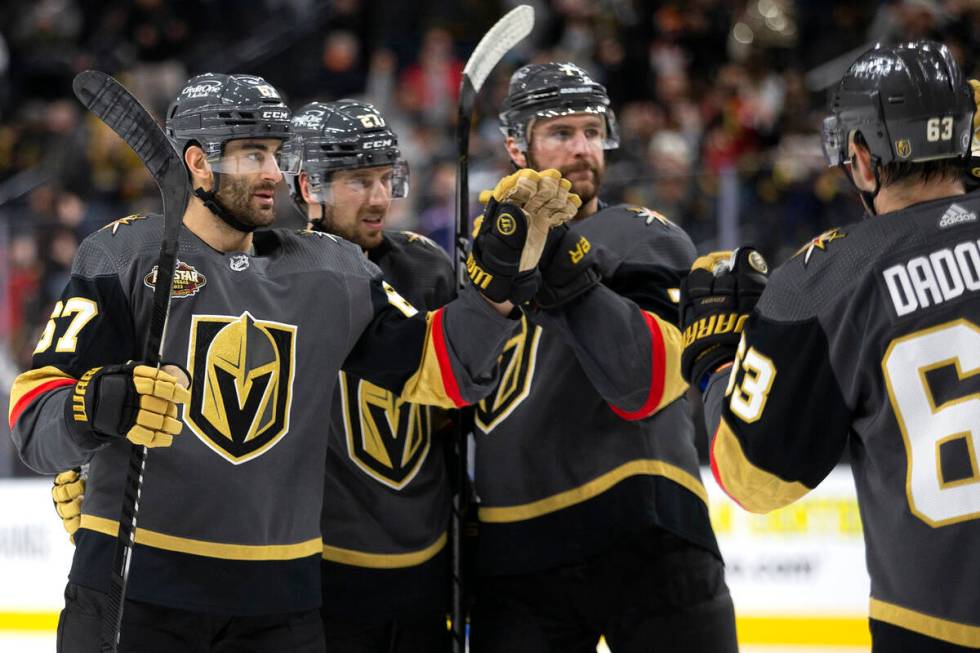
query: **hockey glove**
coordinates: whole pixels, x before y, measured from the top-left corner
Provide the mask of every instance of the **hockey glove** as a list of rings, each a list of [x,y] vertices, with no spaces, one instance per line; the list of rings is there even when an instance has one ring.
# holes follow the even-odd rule
[[[701,387],[707,376],[720,366],[734,360],[744,325],[763,291],[768,279],[768,266],[759,252],[749,246],[730,252],[715,252],[699,258],[694,263],[690,273],[680,282],[679,324],[683,334],[684,347],[681,362],[682,374],[689,384]]]
[[[187,402],[190,396],[186,374],[174,365],[161,369],[131,362],[126,364],[94,368],[85,373],[75,386],[70,402],[66,402],[66,421],[79,443],[90,448],[92,443],[105,443],[124,437],[134,444],[150,447],[166,447],[171,445],[173,437],[181,432],[182,424],[177,418],[177,405]]]
[[[85,489],[85,481],[76,469],[60,473],[55,477],[52,489],[52,497],[56,511],[69,535],[71,541],[74,542],[74,535],[80,526],[81,507]]]
[[[591,244],[586,237],[578,234],[563,223],[550,231],[539,265],[543,281],[535,297],[535,302],[539,308],[546,310],[557,308],[581,295],[598,283],[600,279]]]
[[[494,190],[481,192],[480,201],[486,203],[484,214],[476,222],[472,249],[467,261],[467,270],[471,280],[490,299],[497,302],[509,300],[515,303],[523,303],[533,297],[537,289],[539,278],[536,268],[550,228],[571,218],[581,203],[577,195],[569,192],[570,182],[561,178],[557,170],[547,170],[541,173],[527,168],[501,179]]]
[[[980,81],[976,80],[969,80],[974,96],[974,101],[977,106],[977,110],[973,119],[973,135],[971,149],[971,154],[968,163],[968,169],[967,182],[969,189],[974,189],[980,186]]]

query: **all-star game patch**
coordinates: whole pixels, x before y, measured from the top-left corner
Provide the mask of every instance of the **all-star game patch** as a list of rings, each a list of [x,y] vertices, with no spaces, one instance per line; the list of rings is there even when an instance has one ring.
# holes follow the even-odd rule
[[[171,296],[175,299],[190,297],[197,294],[207,283],[206,277],[192,266],[184,262],[178,260],[174,276],[172,292]],[[144,277],[144,284],[151,289],[155,288],[158,267],[154,266],[152,270]]]
[[[845,233],[841,232],[839,228],[833,228],[821,234],[799,249],[793,256],[804,254],[803,266],[807,266],[815,250],[826,251],[830,242],[846,237]]]

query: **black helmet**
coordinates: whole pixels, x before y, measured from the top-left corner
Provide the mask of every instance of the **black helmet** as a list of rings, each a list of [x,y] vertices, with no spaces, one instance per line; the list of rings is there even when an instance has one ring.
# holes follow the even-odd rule
[[[529,125],[534,119],[555,117],[577,113],[591,113],[602,115],[606,122],[606,138],[603,145],[605,149],[616,149],[619,144],[618,130],[615,116],[605,87],[594,81],[586,71],[572,63],[528,64],[515,72],[511,78],[506,99],[500,114],[501,132],[515,139],[520,149],[526,151],[528,147]]]
[[[169,108],[166,121],[166,132],[173,145],[181,152],[191,143],[199,144],[210,160],[221,156],[224,143],[230,140],[246,138],[279,138],[286,142],[293,136],[290,123],[291,113],[275,88],[260,77],[248,75],[232,75],[205,73],[189,80]],[[280,157],[279,167],[285,172],[298,169],[299,164],[297,143]],[[288,154],[291,148],[295,152],[292,157]]]
[[[823,148],[830,165],[840,165],[848,160],[848,140],[853,131],[860,132],[872,156],[882,165],[897,162],[916,162],[968,156],[970,148],[972,118],[976,108],[968,86],[947,47],[930,40],[889,46],[878,46],[859,57],[850,67],[830,99],[830,116],[825,119],[823,129]]]
[[[301,137],[303,144],[303,171],[308,174],[310,192],[324,202],[323,193],[330,173],[339,170],[363,168],[392,165],[393,169],[391,198],[406,197],[408,189],[408,165],[401,157],[396,134],[388,127],[384,118],[372,104],[349,99],[342,99],[332,102],[313,102],[302,107],[292,119],[293,132]],[[295,198],[299,200],[298,179],[294,178],[289,187]]]

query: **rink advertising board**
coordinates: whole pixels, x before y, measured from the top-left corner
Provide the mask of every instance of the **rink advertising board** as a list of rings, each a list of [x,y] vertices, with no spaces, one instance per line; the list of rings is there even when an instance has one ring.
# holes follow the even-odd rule
[[[849,469],[837,468],[818,488],[793,505],[768,515],[752,515],[733,503],[715,484],[709,469],[701,471],[708,494],[712,520],[726,561],[728,582],[736,606],[740,642],[747,644],[811,644],[863,646],[870,642],[867,625],[869,584],[865,566],[860,521]],[[0,606],[0,631],[54,631],[73,549],[51,504],[49,479],[0,480]]]

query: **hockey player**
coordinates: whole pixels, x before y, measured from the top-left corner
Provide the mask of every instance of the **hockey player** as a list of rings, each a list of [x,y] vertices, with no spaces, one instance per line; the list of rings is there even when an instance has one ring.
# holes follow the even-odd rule
[[[694,384],[707,384],[704,398],[714,471],[720,485],[747,510],[765,512],[795,501],[822,481],[848,446],[864,529],[871,586],[870,625],[874,653],[945,653],[980,649],[980,458],[980,195],[964,193],[962,174],[976,108],[955,61],[945,46],[926,41],[870,49],[852,64],[832,96],[831,115],[824,123],[824,149],[831,165],[842,166],[861,195],[870,216],[866,221],[829,231],[814,239],[766,280],[766,263],[751,249],[700,258],[682,287],[685,376]]]
[[[513,74],[501,118],[508,153],[516,167],[558,167],[584,202],[570,229],[554,230],[540,264],[543,283],[533,302],[538,308],[505,347],[499,387],[477,407],[476,488],[480,498],[479,579],[473,615],[473,650],[477,653],[594,651],[601,634],[613,652],[725,653],[736,649],[733,607],[724,578],[723,566],[709,521],[680,366],[681,340],[676,324],[678,282],[696,256],[694,246],[683,231],[658,213],[641,207],[608,206],[599,199],[605,151],[618,145],[617,127],[605,89],[574,64],[528,64]]]
[[[327,651],[354,653],[435,653],[449,649],[446,621],[449,582],[446,540],[450,505],[450,490],[442,441],[437,434],[447,417],[438,409],[407,402],[377,385],[342,372],[336,389],[328,449],[322,525],[323,541],[323,618]],[[392,199],[406,197],[409,170],[400,156],[396,135],[373,105],[352,100],[307,104],[293,116],[293,130],[304,139],[303,170],[290,187],[298,207],[306,213],[314,229],[341,236],[357,244],[409,302],[420,310],[434,310],[455,298],[456,283],[449,257],[431,240],[411,232],[382,230]]]
[[[449,408],[474,401],[492,388],[495,360],[514,327],[511,300],[522,301],[536,288],[536,264],[550,226],[571,216],[579,204],[556,178],[534,172],[506,178],[497,186],[505,201],[477,238],[479,264],[494,275],[479,294],[472,286],[442,310],[420,313],[391,287],[356,245],[319,232],[253,231],[273,222],[275,186],[285,172],[296,172],[299,159],[291,138],[290,113],[274,88],[257,76],[207,74],[190,79],[167,114],[167,132],[183,158],[195,194],[185,213],[164,351],[168,360],[186,365],[193,383],[182,389],[176,378],[138,363],[148,321],[162,221],[155,216],[129,216],[85,239],[73,264],[72,276],[34,352],[33,369],[18,376],[12,389],[9,417],[13,438],[25,463],[43,473],[89,464],[73,563],[58,633],[59,652],[97,652],[130,442],[161,448],[149,458],[119,651],[305,652],[323,651],[320,605],[320,512],[332,394],[341,368],[412,400]]]

